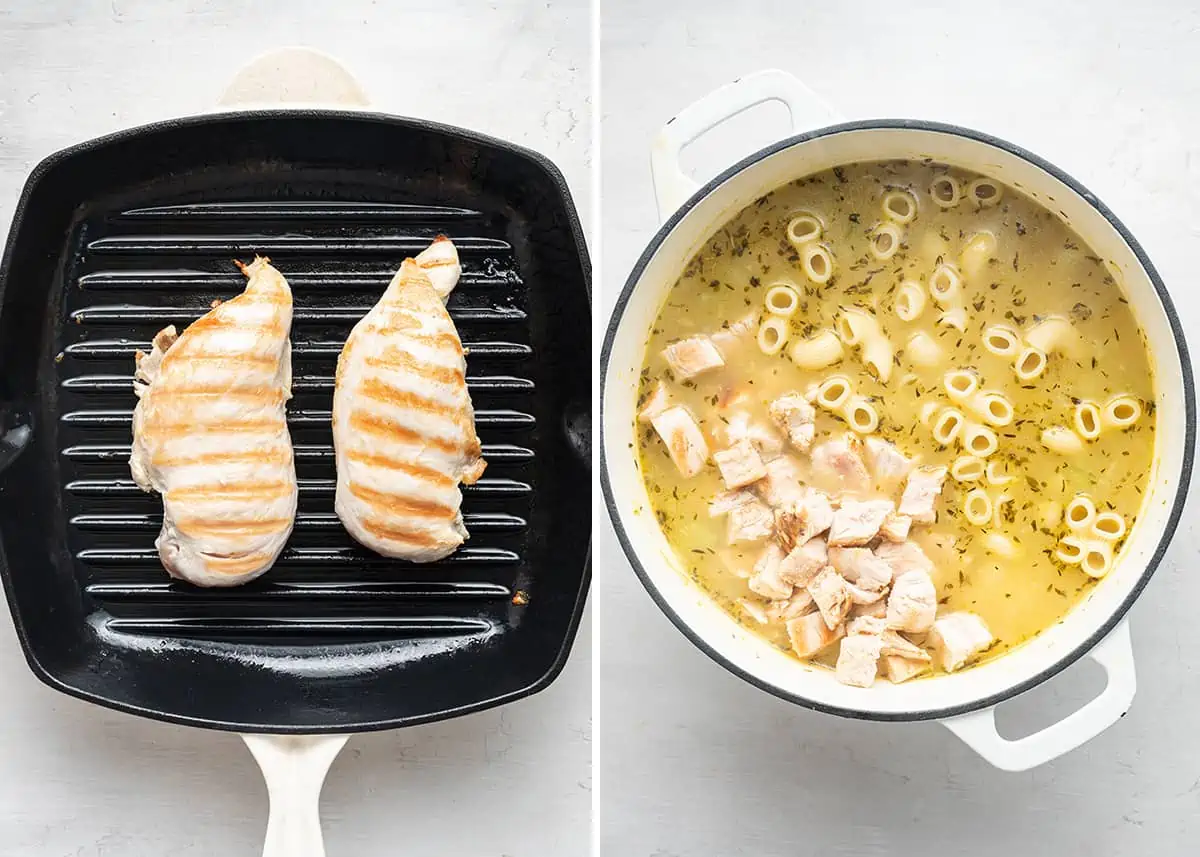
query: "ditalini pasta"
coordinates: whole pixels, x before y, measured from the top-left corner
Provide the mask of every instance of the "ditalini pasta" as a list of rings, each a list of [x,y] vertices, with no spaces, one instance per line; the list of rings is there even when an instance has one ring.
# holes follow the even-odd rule
[[[806,339],[802,339],[794,344],[790,353],[793,361],[800,368],[810,370],[819,370],[840,362],[843,358],[844,351],[841,339],[831,330],[825,329]]]
[[[916,282],[910,280],[901,283],[898,287],[894,303],[894,308],[897,315],[902,321],[909,322],[914,321],[921,316],[927,304],[925,290]]]
[[[886,383],[891,376],[895,352],[890,340],[883,330],[877,318],[861,309],[852,307],[843,309],[838,316],[837,327],[838,332],[845,344],[860,349],[863,363],[872,370],[875,376],[882,382]]]
[[[1122,295],[1123,281],[1054,212],[992,178],[943,164],[891,161],[847,165],[787,182],[714,229],[668,292],[649,331],[632,421],[644,492],[631,497],[639,526],[659,527],[681,570],[747,629],[851,685],[908,680],[989,659],[1054,625],[1122,562],[1131,534],[1136,537],[1155,448],[1156,391],[1142,331]]]
[[[781,283],[769,288],[764,301],[766,310],[770,313],[784,317],[790,317],[794,315],[799,305],[799,296],[794,288],[789,285]]]

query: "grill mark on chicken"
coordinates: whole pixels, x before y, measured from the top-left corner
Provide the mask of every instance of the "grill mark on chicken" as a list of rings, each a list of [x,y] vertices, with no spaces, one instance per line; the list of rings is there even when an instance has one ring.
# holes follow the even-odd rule
[[[347,454],[347,460],[367,466],[383,468],[398,471],[433,484],[438,487],[445,488],[453,487],[456,483],[453,479],[441,471],[415,463],[396,459],[385,455],[354,450],[349,450]]]
[[[439,542],[436,536],[425,531],[381,523],[371,518],[365,518],[360,522],[363,529],[375,536],[388,541],[402,543],[414,547],[424,548],[436,546]]]
[[[244,482],[232,484],[217,483],[186,486],[169,490],[165,496],[172,501],[193,500],[213,500],[226,498],[267,500],[275,499],[292,494],[296,487],[285,481],[272,482]]]
[[[197,414],[191,420],[184,422],[166,422],[148,421],[144,427],[144,431],[154,431],[160,440],[183,435],[191,435],[201,426],[206,434],[218,433],[234,433],[275,432],[278,428],[277,421],[268,419],[236,422],[232,421],[206,422]]]
[[[386,369],[406,369],[437,382],[450,385],[455,385],[466,382],[464,374],[459,368],[441,366],[418,360],[411,353],[392,347],[385,350],[381,357],[364,357],[364,364],[373,368]]]
[[[280,405],[288,398],[282,389],[260,386],[246,387],[215,385],[207,386],[178,389],[172,389],[172,395],[197,398],[208,397],[226,398],[233,397],[252,400],[262,405]]]
[[[454,508],[438,502],[408,495],[382,492],[367,487],[359,483],[350,482],[348,487],[351,494],[375,507],[393,514],[440,520],[452,518],[456,512]]]
[[[270,556],[261,552],[253,552],[246,554],[226,556],[211,554],[205,554],[207,563],[212,570],[225,575],[236,575],[254,571],[266,561],[271,560]]]
[[[153,463],[160,468],[225,463],[286,464],[291,456],[291,450],[284,448],[279,449],[238,451],[219,451],[187,456],[170,456],[155,454],[152,459]]]
[[[176,528],[181,532],[193,538],[198,538],[208,534],[220,536],[237,535],[266,535],[280,531],[290,526],[292,522],[290,518],[274,518],[272,519],[243,521],[215,519],[185,519],[176,522]]]
[[[178,343],[183,349],[182,353],[188,353],[200,343],[205,339],[195,335],[208,332],[237,330],[237,332],[263,338],[282,338],[286,332],[284,327],[279,321],[266,324],[246,324],[227,317],[227,312],[225,316],[211,315],[205,316],[192,323],[185,331],[193,336]],[[230,306],[241,298],[235,298],[223,306]]]
[[[363,381],[359,389],[359,396],[396,407],[409,409],[423,413],[445,417],[456,422],[460,420],[462,413],[461,405],[449,405],[418,393],[401,389],[374,378],[370,378]]]
[[[461,438],[450,440],[428,435],[387,419],[356,411],[349,419],[349,425],[355,430],[383,438],[402,441],[434,448],[440,451],[452,454],[462,451],[463,443]]]

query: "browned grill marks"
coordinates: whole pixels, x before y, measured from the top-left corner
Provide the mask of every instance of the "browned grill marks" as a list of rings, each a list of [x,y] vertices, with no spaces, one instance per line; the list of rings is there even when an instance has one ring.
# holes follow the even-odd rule
[[[440,366],[416,359],[411,353],[395,347],[386,348],[381,357],[366,357],[363,362],[369,366],[381,369],[402,369],[411,371],[431,380],[445,384],[456,384],[464,382],[464,374],[460,368]]]
[[[382,523],[373,519],[367,518],[362,520],[361,524],[364,529],[378,538],[384,539],[395,542],[401,542],[420,547],[427,547],[440,545],[440,541],[436,535],[420,530],[394,526]]]
[[[205,484],[182,487],[169,490],[165,496],[169,499],[177,501],[183,500],[236,498],[242,500],[268,500],[290,495],[295,488],[287,482],[279,480],[266,482],[245,482],[233,484]]]
[[[238,451],[219,451],[194,455],[170,456],[155,454],[152,460],[157,467],[176,467],[194,465],[229,463],[286,464],[291,458],[290,451],[282,447],[277,449]]]
[[[348,459],[356,463],[403,472],[416,478],[422,479],[434,484],[439,487],[453,487],[456,483],[454,479],[439,470],[411,462],[402,461],[380,454],[376,454],[355,450],[351,450],[346,454]]]
[[[392,494],[378,491],[350,481],[348,488],[351,494],[369,504],[397,515],[405,515],[443,520],[454,517],[455,508],[437,502],[407,495]]]
[[[350,426],[356,430],[387,439],[397,440],[431,447],[452,454],[461,452],[463,444],[462,439],[448,440],[429,436],[392,421],[357,411],[350,416]]]
[[[458,405],[448,405],[416,393],[397,388],[376,379],[371,378],[364,381],[359,390],[360,395],[392,406],[406,408],[416,411],[439,416],[458,422],[462,414],[462,407]]]
[[[177,530],[193,538],[199,538],[205,535],[228,536],[251,535],[266,535],[281,531],[291,525],[291,518],[275,518],[255,521],[241,521],[194,519],[184,519],[176,522]]]

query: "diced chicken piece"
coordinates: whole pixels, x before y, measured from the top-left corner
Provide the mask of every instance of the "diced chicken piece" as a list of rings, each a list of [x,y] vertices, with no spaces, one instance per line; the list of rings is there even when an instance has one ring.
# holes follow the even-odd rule
[[[754,341],[754,334],[758,325],[756,313],[751,313],[743,318],[712,334],[710,340],[725,354],[732,354],[738,347],[751,345]]]
[[[814,538],[792,549],[782,562],[779,573],[783,579],[799,587],[806,587],[828,563],[826,543],[824,539]]]
[[[898,514],[909,516],[915,523],[933,523],[936,519],[934,504],[941,492],[947,472],[947,468],[940,466],[936,467],[924,466],[915,469],[910,473],[898,508]]]
[[[667,346],[662,353],[677,378],[681,379],[689,379],[708,371],[723,367],[725,362],[721,352],[708,336],[701,335],[684,339]]]
[[[747,411],[737,411],[731,415],[722,432],[731,447],[741,441],[749,442],[761,457],[765,460],[778,456],[784,449],[785,444],[783,438],[771,428],[761,422],[753,420]]]
[[[787,504],[775,510],[776,532],[786,550],[806,542],[830,529],[835,517],[835,512],[829,499],[824,493],[816,489],[810,489],[798,500]]]
[[[772,602],[767,609],[767,615],[771,621],[785,621],[800,617],[816,611],[815,603],[806,589],[801,588],[795,590],[791,598]]]
[[[882,598],[870,604],[859,605],[857,603],[852,609],[848,617],[852,619],[867,617],[881,619],[885,619],[886,615],[886,600]]]
[[[835,675],[838,681],[850,686],[867,688],[873,684],[878,671],[878,663],[881,652],[881,639],[878,635],[858,633],[849,635],[842,641],[836,665]]]
[[[891,565],[878,557],[868,548],[857,548],[831,547],[828,552],[829,564],[847,580],[864,589],[878,592],[883,590],[892,583],[893,573]]]
[[[672,406],[652,418],[651,423],[666,445],[671,458],[682,475],[690,478],[702,470],[709,458],[709,449],[704,436],[690,412],[684,406]]]
[[[941,617],[935,621],[929,634],[928,641],[936,656],[940,666],[949,673],[962,667],[971,659],[991,646],[994,641],[993,636],[983,621],[978,615],[968,612],[957,612]]]
[[[853,605],[846,581],[831,567],[827,566],[819,572],[813,580],[808,584],[807,588],[827,626],[832,629],[842,624]]]
[[[744,385],[726,384],[719,389],[715,405],[718,410],[722,412],[746,403],[750,400],[750,394]]]
[[[921,571],[931,575],[934,569],[934,564],[924,552],[919,545],[913,542],[893,543],[884,541],[874,549],[875,556],[891,565],[893,580],[906,572]]]
[[[820,486],[835,493],[843,491],[857,492],[861,493],[869,490],[871,483],[869,474],[863,461],[856,448],[857,442],[847,438],[826,441],[813,447],[811,454],[813,476]]]
[[[760,541],[771,536],[774,531],[774,516],[770,508],[755,498],[748,492],[742,492],[743,501],[731,508],[727,514],[727,542],[731,544]]]
[[[881,633],[883,644],[882,651],[884,655],[892,655],[912,660],[927,662],[931,661],[931,656],[927,651],[909,640],[895,630],[887,629]]]
[[[643,404],[638,414],[638,421],[649,423],[669,407],[669,395],[665,383],[660,380],[652,393]]]
[[[814,612],[786,622],[787,631],[794,653],[801,658],[808,658],[818,653],[845,635],[845,628],[841,624],[832,629],[827,626],[820,613]]]
[[[719,517],[727,514],[740,505],[751,502],[755,502],[757,499],[754,494],[743,490],[725,491],[715,496],[709,503],[708,511],[710,517]]]
[[[871,590],[863,588],[853,583],[847,582],[846,587],[853,605],[868,605],[883,601],[884,597],[886,593],[882,590]]]
[[[770,618],[766,609],[759,603],[750,599],[742,598],[744,599],[738,599],[737,603],[747,615],[758,623],[763,625],[767,624]]]
[[[760,456],[749,441],[743,440],[729,448],[713,453],[713,460],[721,474],[727,488],[732,489],[742,488],[761,479],[767,474]]]
[[[886,518],[880,528],[880,534],[885,540],[896,543],[906,542],[911,529],[912,519],[909,515],[893,514]]]
[[[799,462],[791,456],[783,455],[765,462],[766,476],[753,486],[759,494],[771,507],[778,507],[790,502],[798,501],[806,495],[807,491],[803,483],[804,472]]]
[[[811,449],[815,436],[815,424],[816,410],[800,393],[788,393],[771,402],[768,408],[769,415],[785,434],[792,445],[801,452],[807,453]]]
[[[862,634],[882,636],[886,630],[886,623],[882,618],[863,616],[850,619],[846,627],[847,633],[851,635]]]
[[[882,661],[885,673],[890,681],[899,684],[917,676],[929,670],[931,664],[927,661],[923,661],[892,655],[884,655]]]
[[[935,587],[929,574],[920,570],[905,572],[896,578],[888,598],[887,615],[888,626],[894,630],[921,633],[928,631],[933,624],[936,617],[937,599]]]
[[[779,573],[780,564],[784,557],[784,553],[778,545],[771,543],[766,546],[756,563],[754,569],[754,574],[748,581],[749,588],[755,593],[771,600],[778,600],[790,598],[793,591],[792,585],[780,578]]]
[[[895,504],[889,500],[860,501],[846,499],[834,514],[829,536],[829,546],[858,546],[866,544],[876,537],[885,519],[895,511]]]
[[[871,472],[880,487],[889,488],[899,485],[909,474],[914,464],[912,460],[901,453],[894,444],[879,438],[871,436],[865,439],[866,458]]]

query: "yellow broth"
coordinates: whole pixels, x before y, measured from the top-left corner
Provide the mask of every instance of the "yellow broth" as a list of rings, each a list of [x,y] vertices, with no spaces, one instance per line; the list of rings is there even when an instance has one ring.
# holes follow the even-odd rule
[[[957,367],[977,370],[982,389],[1003,391],[1015,408],[1014,423],[998,429],[999,450],[988,459],[1000,462],[1013,481],[1001,486],[947,479],[932,526],[914,526],[912,537],[934,560],[940,615],[957,609],[979,613],[998,640],[984,657],[992,657],[1047,629],[1079,602],[1094,582],[1080,568],[1055,561],[1053,551],[1066,530],[1045,520],[1046,503],[1066,504],[1076,493],[1091,496],[1098,508],[1116,510],[1131,528],[1145,492],[1153,451],[1153,384],[1142,331],[1104,264],[1057,216],[1007,186],[999,203],[985,208],[968,199],[947,210],[934,205],[929,192],[934,177],[951,173],[965,187],[974,176],[933,163],[879,162],[849,165],[796,180],[753,203],[715,233],[689,263],[659,312],[647,348],[638,398],[646,401],[659,380],[666,380],[673,402],[686,405],[709,439],[710,450],[719,449],[723,396],[742,388],[751,394],[747,405],[755,421],[770,425],[766,407],[773,398],[836,374],[849,377],[860,395],[870,396],[881,418],[876,434],[924,464],[950,464],[963,450],[938,446],[919,416],[924,402],[949,405],[942,374]],[[783,622],[761,625],[745,615],[735,600],[752,596],[744,580],[763,544],[726,546],[724,518],[709,516],[708,503],[725,488],[711,461],[697,477],[682,478],[652,427],[638,424],[639,461],[654,513],[670,543],[693,578],[738,620],[790,652]],[[789,320],[788,346],[772,357],[761,352],[752,333],[736,349],[726,349],[726,366],[686,382],[675,379],[661,353],[670,342],[698,334],[712,334],[749,316],[757,330],[769,286],[787,282],[800,293],[800,309]],[[848,347],[841,363],[816,371],[801,370],[788,355],[793,344],[820,329],[834,329],[839,308],[858,307],[874,314],[898,351],[890,383],[880,383]],[[932,300],[917,320],[902,322],[893,309],[897,285],[908,279],[927,287],[931,271],[942,261],[957,263],[963,244],[983,230],[996,237],[995,254],[979,276],[964,278],[966,330],[934,324],[940,312]],[[1076,355],[1052,354],[1045,374],[1030,383],[1017,380],[1010,360],[988,353],[981,345],[983,329],[999,322],[1021,331],[1048,315],[1069,318],[1080,336]],[[1074,456],[1051,452],[1041,441],[1041,431],[1053,424],[1071,426],[1078,400],[1104,401],[1121,392],[1140,400],[1144,415],[1130,430],[1107,430]],[[835,258],[835,276],[824,286],[808,281],[785,231],[791,218],[804,212],[816,214],[824,224],[822,241]],[[918,214],[902,231],[901,247],[892,258],[880,262],[868,252],[873,233],[883,220],[882,197],[891,188],[908,189],[917,200]],[[963,499],[970,488],[1010,497],[993,529],[972,526],[962,516]],[[946,361],[934,368],[914,366],[903,344],[916,331],[925,331],[946,350]],[[1020,553],[1014,559],[988,553],[982,535],[992,529],[1009,537]],[[817,441],[848,430],[842,420],[818,408]],[[836,655],[835,645],[818,659],[829,664]]]

